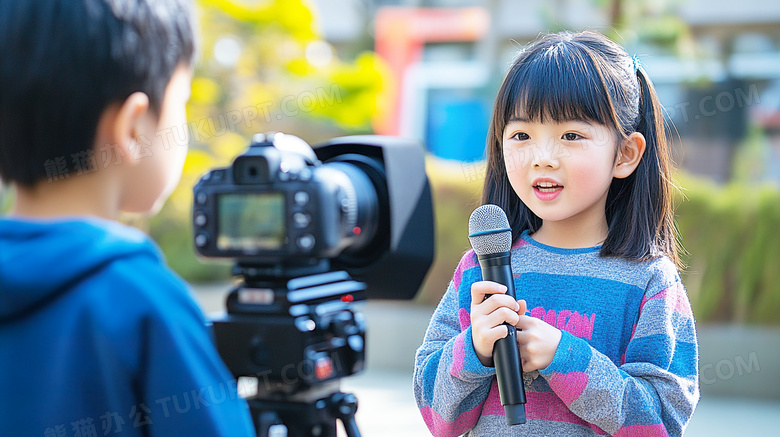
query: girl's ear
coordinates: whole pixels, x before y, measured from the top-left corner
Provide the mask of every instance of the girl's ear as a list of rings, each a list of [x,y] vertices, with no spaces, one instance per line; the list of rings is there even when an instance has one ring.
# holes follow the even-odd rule
[[[113,128],[113,145],[119,149],[116,151],[132,165],[138,160],[135,157],[137,154],[135,149],[138,147],[138,140],[143,131],[144,118],[149,109],[149,98],[144,92],[135,92],[126,99],[119,108],[114,119],[115,121]]]
[[[628,177],[632,174],[639,164],[646,148],[646,141],[644,136],[638,132],[634,132],[622,141],[614,169],[613,176],[620,179]]]

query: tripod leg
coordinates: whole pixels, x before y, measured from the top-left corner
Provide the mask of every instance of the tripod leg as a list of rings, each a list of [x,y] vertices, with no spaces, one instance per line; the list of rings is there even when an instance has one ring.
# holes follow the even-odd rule
[[[334,394],[331,399],[332,404],[331,404],[337,418],[340,419],[344,427],[347,437],[360,437],[360,433],[355,418],[355,414],[357,410],[357,398],[351,393],[347,394],[339,392]]]
[[[360,437],[360,433],[355,420],[353,416],[351,419],[345,420],[341,419],[345,430],[348,437]]]

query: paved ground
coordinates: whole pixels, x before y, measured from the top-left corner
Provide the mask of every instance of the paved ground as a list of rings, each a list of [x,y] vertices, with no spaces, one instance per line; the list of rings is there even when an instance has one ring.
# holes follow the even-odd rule
[[[428,309],[422,309],[402,303],[384,303],[376,304],[370,302],[361,310],[367,317],[369,334],[368,345],[368,371],[342,380],[342,390],[356,394],[359,400],[357,419],[363,437],[387,437],[391,436],[416,437],[430,436],[415,404],[412,390],[411,373],[408,367],[414,350],[421,341],[420,329],[424,330]],[[780,400],[704,396],[700,402],[686,433],[686,437],[736,436],[760,437],[780,437]],[[195,289],[196,298],[207,313],[222,310],[227,285],[199,286]],[[385,346],[372,348],[372,344]]]

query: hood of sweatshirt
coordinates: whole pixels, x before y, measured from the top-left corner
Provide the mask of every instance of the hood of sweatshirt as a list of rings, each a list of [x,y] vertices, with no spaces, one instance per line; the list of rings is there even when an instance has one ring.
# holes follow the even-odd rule
[[[145,234],[138,230],[112,221],[89,217],[80,217],[65,219],[23,219],[22,218],[0,218],[0,320],[15,317],[23,313],[33,311],[56,298],[58,294],[68,290],[80,281],[98,272],[117,259],[141,256],[160,256],[157,248]]]

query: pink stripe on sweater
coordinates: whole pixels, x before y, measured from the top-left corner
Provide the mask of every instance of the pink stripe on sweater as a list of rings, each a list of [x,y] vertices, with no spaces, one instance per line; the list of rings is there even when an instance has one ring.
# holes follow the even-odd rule
[[[657,299],[661,299],[665,300],[665,306],[669,307],[676,312],[685,316],[692,317],[692,310],[681,283],[675,283],[675,284],[657,293],[653,296],[649,298],[643,298],[641,305],[642,309],[647,301]]]
[[[526,410],[527,418],[533,420],[551,421],[569,423],[578,425],[592,429],[598,435],[606,435],[606,432],[594,425],[587,422],[574,414],[568,408],[554,392],[528,392],[526,395],[527,399]]]
[[[590,424],[579,417],[572,413],[555,392],[540,392],[526,391],[527,402],[525,405],[527,419],[532,420],[553,421],[558,422],[569,423],[591,428],[597,435],[606,435],[606,433],[595,425]],[[504,409],[500,402],[500,398],[496,380],[494,379],[488,396],[483,406],[482,411],[482,415],[505,415]]]
[[[621,428],[614,434],[614,437],[668,437],[668,434],[665,428],[662,424],[655,424],[653,425],[633,425]]]
[[[478,421],[481,414],[481,404],[473,409],[459,415],[454,422],[448,422],[437,413],[429,406],[421,408],[421,413],[424,421],[433,435],[443,437],[454,437],[459,436],[475,426]]]
[[[458,265],[454,274],[453,279],[453,284],[456,291],[458,291],[461,283],[463,274],[467,269],[475,267],[478,265],[477,257],[472,249],[471,249],[465,253]],[[470,293],[470,290],[467,291]]]
[[[513,244],[512,247],[513,249],[522,247],[530,244],[522,238],[518,238]]]
[[[468,311],[464,308],[460,308],[458,313],[461,330],[461,331],[465,331],[470,325],[470,315]]]
[[[465,352],[465,347],[463,335],[458,335],[453,345],[453,363],[450,372],[451,375],[455,377],[459,377],[464,368]]]
[[[573,371],[566,373],[554,373],[549,379],[550,386],[555,390],[555,392],[567,406],[573,402],[579,397],[586,387],[588,382],[588,373]]]
[[[494,376],[488,396],[484,402],[482,411],[483,415],[505,415],[504,409],[500,402],[500,401],[497,383],[497,380]]]

